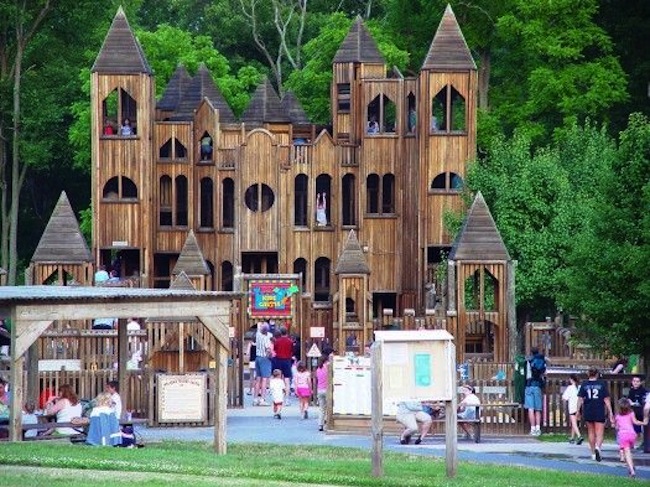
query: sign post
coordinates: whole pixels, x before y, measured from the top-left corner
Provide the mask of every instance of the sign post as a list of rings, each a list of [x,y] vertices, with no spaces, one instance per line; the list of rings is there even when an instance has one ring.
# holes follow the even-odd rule
[[[382,357],[382,342],[376,342],[372,344],[371,353],[371,392],[372,414],[371,418],[372,450],[372,477],[383,477],[383,385],[381,369]]]

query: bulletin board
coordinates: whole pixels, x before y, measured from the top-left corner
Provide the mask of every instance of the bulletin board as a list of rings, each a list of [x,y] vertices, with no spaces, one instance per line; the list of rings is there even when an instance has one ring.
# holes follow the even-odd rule
[[[455,374],[455,346],[453,342],[453,336],[444,330],[428,330],[414,331],[375,331],[375,339],[382,342],[382,375],[384,412],[390,412],[396,403],[405,400],[418,400],[451,401],[455,393],[453,389],[453,374]]]
[[[333,413],[344,415],[371,415],[371,367],[370,358],[361,356],[346,355],[348,356],[334,356],[331,362],[332,369]]]
[[[158,423],[187,422],[205,422],[207,418],[207,374],[202,373],[178,375],[157,374],[158,396]]]

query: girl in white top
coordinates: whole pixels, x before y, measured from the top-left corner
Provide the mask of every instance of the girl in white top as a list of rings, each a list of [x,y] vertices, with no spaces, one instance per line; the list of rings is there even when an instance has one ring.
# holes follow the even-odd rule
[[[56,423],[69,423],[74,418],[82,417],[82,406],[73,390],[71,386],[67,384],[60,386],[58,396],[50,399],[46,406],[46,415],[51,416],[56,415]],[[56,428],[56,432],[61,435],[71,435],[79,433],[77,430],[67,427]],[[50,434],[54,431],[50,430],[45,434]]]
[[[284,401],[286,391],[285,388],[285,382],[279,369],[274,369],[272,375],[272,377],[269,382],[269,388],[272,400],[274,417],[277,419],[281,419],[281,413]]]
[[[578,423],[577,415],[578,411],[578,398],[579,380],[576,374],[570,374],[570,383],[562,394],[562,400],[567,401],[570,423],[570,432],[569,443],[575,443],[579,445],[583,442],[583,438],[581,435]]]

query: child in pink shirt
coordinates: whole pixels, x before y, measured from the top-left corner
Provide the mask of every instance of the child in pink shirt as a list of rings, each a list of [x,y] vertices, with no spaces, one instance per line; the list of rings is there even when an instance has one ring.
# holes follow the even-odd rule
[[[635,472],[631,449],[634,448],[637,434],[634,429],[634,425],[643,425],[647,424],[647,419],[642,422],[637,420],[631,408],[631,404],[630,400],[626,398],[622,398],[619,402],[619,412],[615,417],[615,425],[617,432],[617,440],[621,454],[621,459],[627,463],[630,477],[635,477]]]
[[[299,399],[300,414],[304,419],[308,419],[308,410],[312,387],[311,376],[307,370],[303,362],[298,362],[297,367],[297,372],[295,379],[296,393]]]

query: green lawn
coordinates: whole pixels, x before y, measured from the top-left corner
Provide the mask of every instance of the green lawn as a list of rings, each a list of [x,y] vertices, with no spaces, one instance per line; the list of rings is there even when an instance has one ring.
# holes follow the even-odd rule
[[[40,442],[36,443],[6,443],[0,446],[0,482],[4,486],[76,486],[89,485],[96,487],[136,484],[140,486],[174,485],[267,486],[331,485],[352,486],[458,486],[466,487],[489,486],[499,487],[580,486],[590,487],[609,486],[615,480],[608,476],[580,474],[460,462],[456,479],[446,479],[444,461],[421,456],[390,453],[385,454],[385,476],[381,480],[371,477],[370,453],[359,449],[248,444],[229,445],[229,454],[222,456],[215,455],[210,444],[169,442],[149,444],[144,449],[123,449],[77,446],[61,442]],[[638,484],[626,479],[616,478],[617,487]]]

